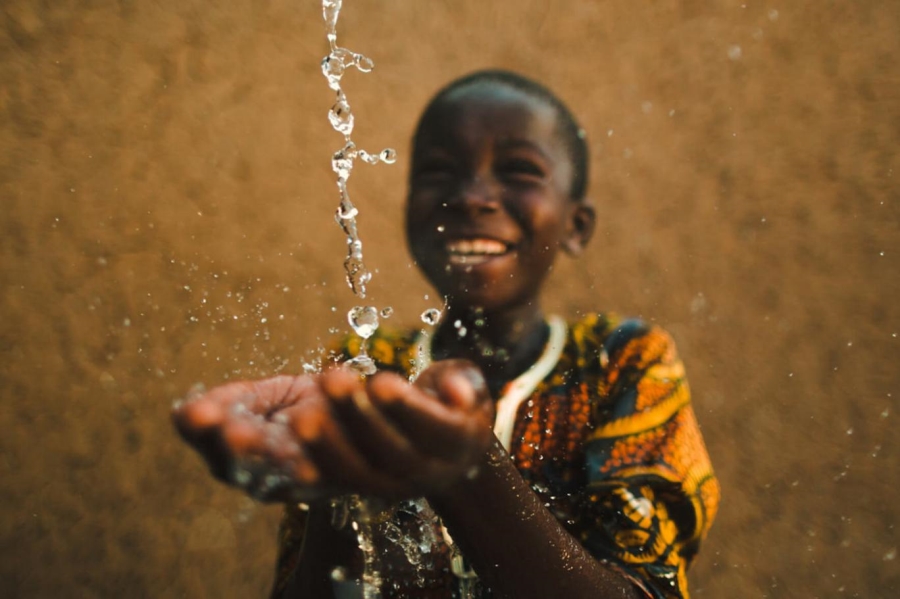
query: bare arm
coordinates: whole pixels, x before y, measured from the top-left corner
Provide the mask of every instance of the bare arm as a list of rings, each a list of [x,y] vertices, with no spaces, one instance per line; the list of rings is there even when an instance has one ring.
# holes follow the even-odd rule
[[[560,524],[544,506],[518,472],[498,441],[490,447],[477,476],[471,479],[464,478],[442,493],[429,499],[442,518],[454,540],[461,548],[481,578],[499,598],[521,599],[555,597],[582,598],[638,599],[641,595],[624,576],[595,559]]]
[[[334,371],[318,377],[283,377],[257,383],[234,383],[214,390],[175,411],[175,421],[184,438],[198,449],[217,476],[266,501],[320,501],[349,491],[388,498],[427,496],[485,583],[500,597],[523,599],[538,597],[636,598],[635,591],[623,576],[594,559],[561,526],[530,489],[490,431],[491,409],[483,382],[469,368],[453,362],[438,363],[420,377],[415,387],[395,375],[380,375],[365,384],[348,372]],[[322,596],[330,582],[328,575],[334,564],[347,563],[346,552],[354,550],[316,509],[310,520],[299,566],[283,596]],[[469,476],[473,465],[478,466],[476,476]],[[275,483],[266,483],[275,472]]]

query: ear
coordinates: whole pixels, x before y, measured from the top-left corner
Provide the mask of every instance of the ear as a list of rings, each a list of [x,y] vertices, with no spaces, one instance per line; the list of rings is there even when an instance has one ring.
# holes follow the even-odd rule
[[[575,256],[580,255],[590,240],[594,231],[596,218],[595,211],[592,205],[586,201],[580,201],[573,206],[569,213],[565,236],[561,246],[564,251],[570,255]]]

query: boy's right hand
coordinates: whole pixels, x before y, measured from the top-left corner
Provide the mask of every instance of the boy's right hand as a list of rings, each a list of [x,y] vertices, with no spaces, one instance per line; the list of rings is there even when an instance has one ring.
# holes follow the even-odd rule
[[[395,498],[423,496],[439,491],[477,468],[492,439],[493,406],[480,371],[469,362],[454,360],[435,363],[412,384],[401,376],[384,372],[364,380],[350,370],[339,368],[315,375],[294,377],[282,376],[260,381],[225,384],[186,402],[173,410],[173,420],[182,437],[204,457],[214,476],[264,501],[308,501],[349,493]]]

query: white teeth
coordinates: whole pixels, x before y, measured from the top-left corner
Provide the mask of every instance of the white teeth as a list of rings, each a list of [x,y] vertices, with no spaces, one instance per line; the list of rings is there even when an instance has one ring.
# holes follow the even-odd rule
[[[449,253],[462,256],[493,255],[499,255],[507,252],[507,248],[506,244],[495,240],[485,239],[467,239],[465,240],[456,240],[448,242],[446,246]]]

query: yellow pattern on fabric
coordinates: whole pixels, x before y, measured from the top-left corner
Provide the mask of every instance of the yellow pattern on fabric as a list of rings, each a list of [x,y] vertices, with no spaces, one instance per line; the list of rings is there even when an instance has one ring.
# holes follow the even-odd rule
[[[559,522],[595,556],[626,575],[652,599],[687,599],[686,571],[711,526],[718,507],[719,491],[691,404],[684,369],[670,336],[660,329],[635,320],[621,320],[611,315],[590,315],[570,325],[566,345],[556,366],[518,409],[509,454],[520,472]],[[397,332],[382,329],[370,340],[369,353],[382,369],[409,375],[414,365],[416,331]],[[291,573],[303,534],[299,512],[288,510],[282,528],[277,588]],[[352,358],[359,350],[358,339],[351,337],[337,341],[330,350],[334,359]],[[388,575],[382,588],[384,599],[424,597],[426,593],[403,583],[403,595],[393,593]],[[490,597],[489,591],[483,588],[478,597]],[[453,597],[452,588],[446,588],[446,599]],[[426,596],[436,597],[433,587]]]

